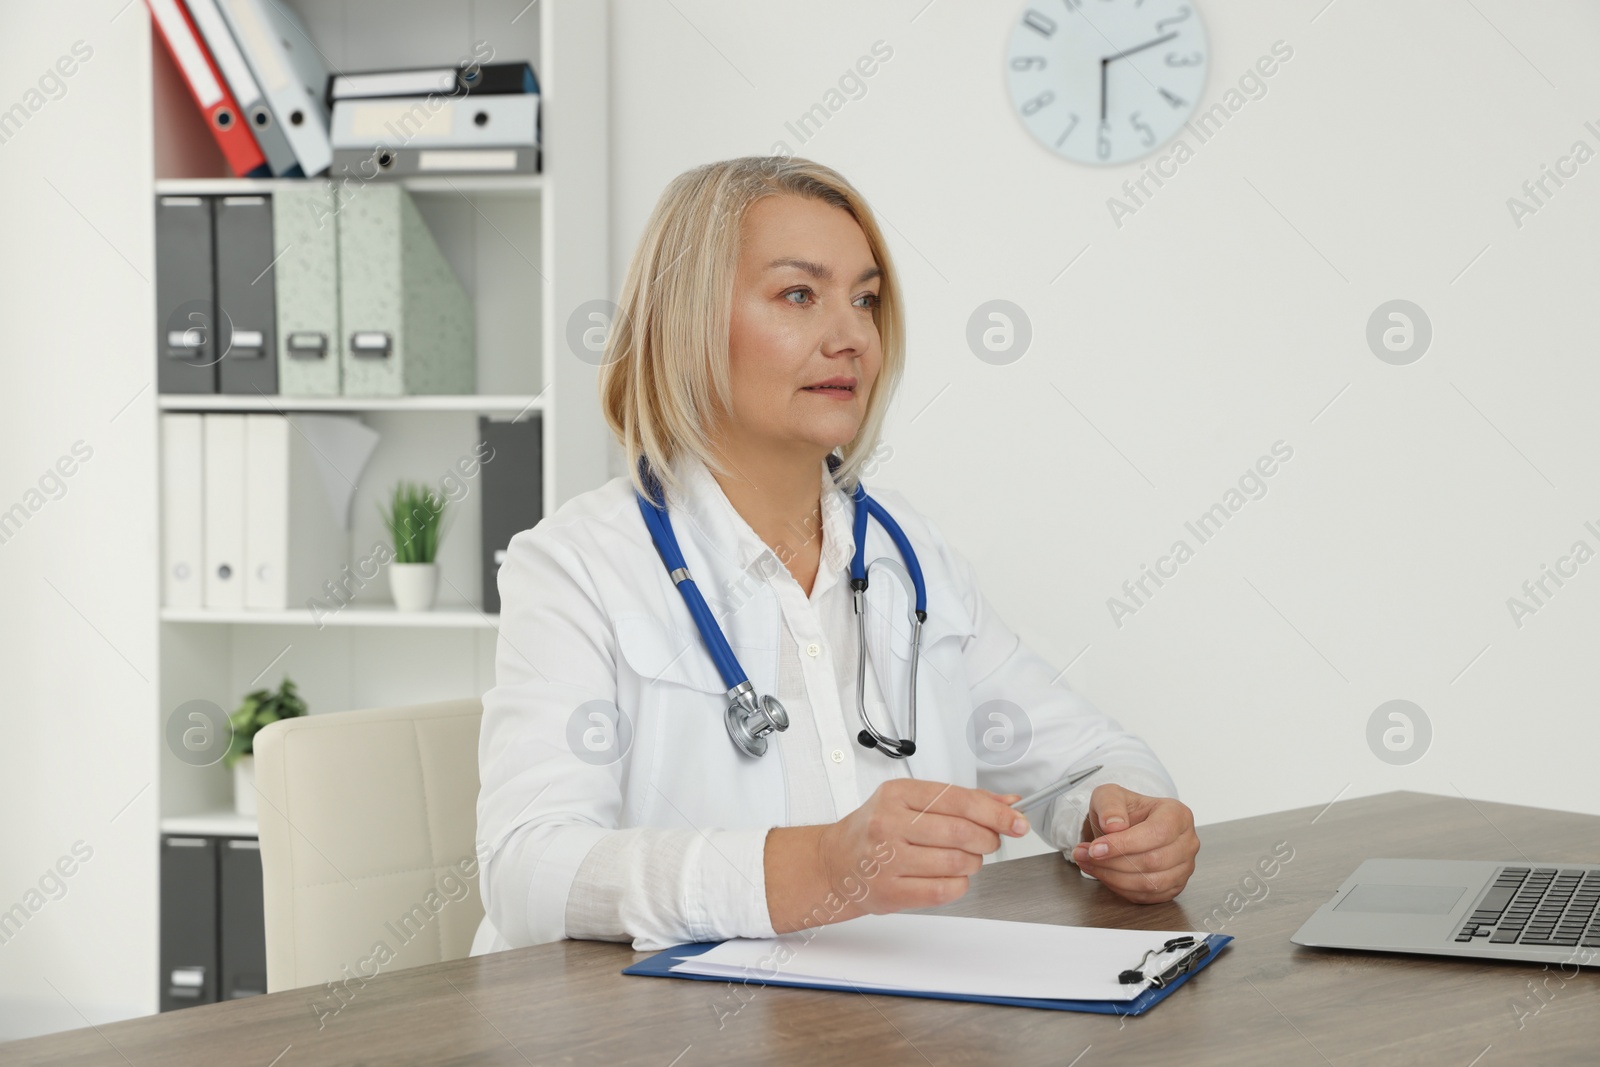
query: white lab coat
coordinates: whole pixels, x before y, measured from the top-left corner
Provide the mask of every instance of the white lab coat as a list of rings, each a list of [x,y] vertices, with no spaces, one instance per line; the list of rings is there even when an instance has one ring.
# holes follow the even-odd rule
[[[481,738],[478,837],[485,916],[473,944],[474,954],[562,938],[567,898],[578,868],[593,845],[620,828],[663,827],[760,831],[788,824],[782,734],[763,759],[744,757],[728,739],[723,720],[725,686],[652,542],[626,478],[577,497],[510,543],[498,577],[502,603],[496,685],[486,696]],[[1110,780],[1147,795],[1177,796],[1172,781],[1150,748],[1057,681],[1058,670],[1023,645],[982,599],[969,564],[896,491],[868,488],[908,535],[923,569],[928,605],[918,683],[917,752],[904,763],[914,777],[1023,795],[1058,779],[1071,767],[1104,764],[1099,773],[1032,818],[1042,837],[1067,852],[1076,843],[1091,789]],[[774,693],[783,624],[771,585],[744,577],[753,560],[734,555],[726,501],[672,498],[668,506],[687,566],[758,694]],[[911,604],[900,581],[874,577],[867,627],[869,669],[891,709],[905,709],[908,696]],[[603,765],[574,753],[574,716],[597,700],[616,706],[631,728],[631,743],[621,758]],[[979,758],[987,731],[1007,725],[975,709],[1007,711],[1011,729],[1032,735],[1024,746],[1013,742],[1004,767]],[[876,520],[868,523],[866,560],[901,557]],[[742,917],[744,927],[760,930],[765,914]],[[703,937],[731,932],[703,927]],[[654,947],[647,935],[635,947]]]

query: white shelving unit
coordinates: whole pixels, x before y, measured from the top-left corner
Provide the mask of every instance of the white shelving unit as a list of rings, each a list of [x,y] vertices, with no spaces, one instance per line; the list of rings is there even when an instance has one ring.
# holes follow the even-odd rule
[[[351,563],[385,539],[374,505],[398,479],[435,482],[477,444],[477,418],[541,418],[545,512],[607,480],[608,436],[596,395],[596,368],[569,350],[566,324],[580,305],[611,294],[607,258],[607,4],[585,0],[477,0],[465,4],[424,0],[283,0],[297,11],[332,69],[343,71],[455,64],[491,45],[489,61],[530,60],[540,81],[543,172],[536,175],[474,176],[434,175],[401,179],[475,305],[478,351],[476,395],[395,398],[162,395],[157,412],[352,412],[382,435],[351,504]],[[310,611],[160,610],[160,730],[175,707],[202,698],[230,711],[245,693],[293,677],[313,714],[482,694],[492,685],[498,616],[482,609],[478,485],[451,508],[439,556],[441,583],[437,610],[410,614],[393,609],[382,575],[357,592],[350,606],[316,616]],[[298,179],[236,179],[228,173],[162,45],[152,37],[155,195],[267,194]],[[252,835],[255,820],[233,815],[231,775],[218,764],[197,769],[178,759],[161,744],[160,823],[164,832]],[[140,359],[154,361],[152,345],[136,346]]]
[[[527,175],[424,175],[404,176],[393,180],[415,193],[452,193],[460,195],[499,195],[526,196],[536,194],[544,187],[544,174]],[[247,179],[225,177],[221,178],[158,178],[155,182],[156,195],[214,195],[269,194],[282,185],[297,183],[304,179]]]
[[[287,412],[292,411],[325,412],[356,412],[373,411],[511,413],[518,418],[543,412],[545,405],[543,396],[437,395],[369,398],[353,397],[305,397],[229,395],[190,395],[168,394],[159,397],[158,406],[163,411]]]
[[[164,834],[182,834],[227,837],[256,837],[259,831],[257,819],[253,816],[238,814],[232,811],[216,811],[189,815],[163,817],[160,821],[160,831]]]
[[[473,610],[437,610],[426,612],[404,612],[382,606],[365,608],[352,607],[318,617],[307,609],[232,611],[197,609],[162,609],[162,622],[242,625],[297,626],[340,626],[492,629],[498,626],[498,615]]]

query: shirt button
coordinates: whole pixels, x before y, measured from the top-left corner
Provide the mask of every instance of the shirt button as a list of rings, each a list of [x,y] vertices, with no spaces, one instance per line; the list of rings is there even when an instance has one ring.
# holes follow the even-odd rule
[[[821,647],[818,643],[811,643],[806,646],[806,651],[809,656],[814,658],[820,655]]]
[[[844,756],[844,752],[840,749],[836,749],[832,751],[831,756],[832,760],[836,763],[842,763]]]

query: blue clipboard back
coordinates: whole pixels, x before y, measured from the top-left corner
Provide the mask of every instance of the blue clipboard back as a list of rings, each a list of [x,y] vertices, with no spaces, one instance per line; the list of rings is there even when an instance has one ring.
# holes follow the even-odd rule
[[[1166,982],[1162,987],[1151,987],[1129,1001],[1038,999],[859,987],[847,984],[774,979],[768,980],[746,979],[746,984],[865,993],[929,999],[950,1000],[1035,1008],[1130,1016],[1140,1015],[1163,1000],[1209,964],[1233,939],[1232,935],[1212,934],[1205,939],[1209,950],[1190,969]],[[722,942],[688,943],[667,949],[623,969],[625,975],[664,977],[729,983],[735,980],[725,977],[671,971],[672,966],[684,959],[706,952]]]

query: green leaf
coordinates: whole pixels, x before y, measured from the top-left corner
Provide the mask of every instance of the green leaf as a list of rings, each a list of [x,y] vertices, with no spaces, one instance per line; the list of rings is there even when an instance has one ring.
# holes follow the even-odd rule
[[[388,509],[378,504],[379,514],[394,547],[394,563],[434,563],[442,534],[442,522],[446,501],[425,484],[400,482],[392,488]]]
[[[306,702],[298,696],[295,684],[286,676],[276,691],[260,689],[247,694],[229,718],[233,733],[229,749],[222,759],[226,767],[232,767],[240,757],[253,752],[253,738],[260,729],[281,719],[302,716],[308,713]]]

